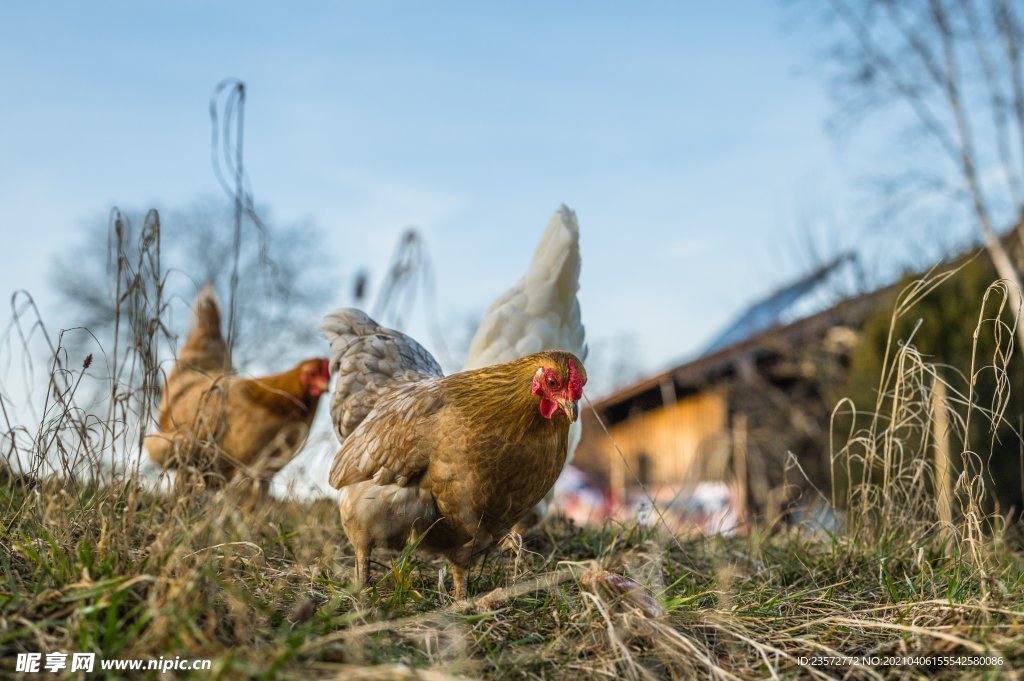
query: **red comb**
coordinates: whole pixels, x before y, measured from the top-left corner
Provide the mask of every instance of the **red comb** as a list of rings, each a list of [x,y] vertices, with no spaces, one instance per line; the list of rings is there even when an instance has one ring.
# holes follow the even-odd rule
[[[578,401],[582,397],[584,381],[583,380],[577,371],[573,360],[569,360],[569,385],[568,385],[571,398]]]

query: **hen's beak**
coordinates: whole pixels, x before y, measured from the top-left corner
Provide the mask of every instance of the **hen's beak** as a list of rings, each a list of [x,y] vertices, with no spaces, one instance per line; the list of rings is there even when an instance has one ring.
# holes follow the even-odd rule
[[[568,419],[569,423],[573,423],[579,418],[579,410],[578,401],[571,400],[565,399],[567,400],[558,400],[559,406],[566,415]]]
[[[313,380],[311,386],[312,390],[310,391],[312,395],[316,396],[324,394],[327,390],[329,386],[329,378],[318,377]]]

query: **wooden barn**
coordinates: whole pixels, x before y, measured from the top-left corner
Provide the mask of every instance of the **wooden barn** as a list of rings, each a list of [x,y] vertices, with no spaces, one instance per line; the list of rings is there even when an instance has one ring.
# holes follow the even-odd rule
[[[824,393],[824,386],[839,386],[861,323],[873,309],[883,291],[851,296],[824,309],[791,321],[781,321],[848,262],[841,258],[753,306],[722,334],[702,356],[618,390],[594,404],[604,426],[588,412],[574,464],[608,492],[613,503],[622,503],[635,496],[641,485],[648,490],[693,488],[698,482],[714,481],[728,484],[743,509],[776,510],[799,493],[801,480],[817,485],[827,482],[828,455],[822,446],[835,396]],[[803,471],[794,470],[794,459]]]

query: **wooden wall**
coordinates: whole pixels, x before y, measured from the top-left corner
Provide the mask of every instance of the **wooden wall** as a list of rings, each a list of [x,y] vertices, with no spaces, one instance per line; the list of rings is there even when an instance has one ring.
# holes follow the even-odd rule
[[[646,477],[645,486],[677,485],[702,480],[727,480],[731,458],[727,402],[724,388],[715,388],[684,397],[670,405],[634,414],[609,428],[614,444],[595,421],[592,414],[584,414],[584,433],[576,457],[576,465],[607,483],[613,494],[621,495],[624,490],[637,485],[637,477]],[[616,443],[628,463],[628,469],[615,447]]]

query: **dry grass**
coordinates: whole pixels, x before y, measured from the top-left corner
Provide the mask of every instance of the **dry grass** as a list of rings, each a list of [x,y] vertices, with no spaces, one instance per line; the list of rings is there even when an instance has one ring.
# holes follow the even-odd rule
[[[676,540],[627,528],[581,529],[557,523],[531,541],[518,566],[496,556],[484,562],[471,578],[471,590],[478,595],[505,588],[485,601],[458,607],[439,587],[440,562],[404,555],[376,568],[373,588],[361,595],[352,591],[353,558],[330,503],[298,504],[273,501],[254,514],[240,514],[226,492],[200,499],[161,497],[130,481],[114,486],[85,488],[47,483],[35,488],[8,479],[1,492],[3,508],[15,510],[4,530],[5,549],[0,556],[0,665],[10,670],[16,651],[97,651],[107,658],[212,657],[216,675],[290,678],[329,677],[341,671],[392,678],[416,669],[477,677],[578,678],[582,676],[643,678],[840,676],[839,670],[800,666],[800,656],[1001,655],[1004,671],[1024,663],[1024,560],[992,541],[980,552],[959,550],[955,544],[893,530],[870,543],[797,530],[739,539]],[[654,596],[664,615],[641,600],[586,578],[597,566],[630,578]],[[861,676],[899,676],[908,669],[859,669]],[[958,679],[963,669],[933,669]]]
[[[836,506],[846,508],[844,527],[834,531],[811,523],[755,525],[748,537],[685,539],[635,527],[576,528],[558,521],[529,540],[517,561],[491,555],[471,575],[470,592],[487,597],[469,604],[453,604],[439,575],[443,563],[404,553],[378,565],[369,591],[352,591],[353,558],[331,502],[299,503],[271,500],[252,511],[241,511],[231,490],[197,494],[170,487],[159,493],[122,457],[137,450],[149,422],[159,369],[154,356],[163,332],[158,220],[152,221],[152,250],[125,256],[118,294],[128,307],[124,329],[104,363],[113,371],[100,379],[107,396],[94,411],[79,406],[76,395],[91,378],[86,368],[71,368],[58,340],[53,346],[47,402],[40,424],[28,428],[8,421],[2,444],[8,464],[0,473],[0,676],[12,672],[17,652],[93,651],[105,658],[212,658],[214,677],[235,678],[588,678],[914,678],[922,676],[1015,678],[1024,663],[1024,556],[1012,545],[1004,518],[983,512],[985,456],[951,434],[964,473],[957,479],[951,518],[940,518],[929,482],[933,474],[933,372],[910,344],[895,342],[868,428],[835,436],[835,465],[850,483],[832,493]],[[995,656],[999,666],[887,665],[888,656]],[[1002,419],[999,396],[989,405],[951,388],[951,397],[972,405],[971,418]],[[812,666],[804,659],[816,656],[878,657],[876,665]],[[992,361],[992,371],[1013,357],[1012,348]],[[905,315],[922,285],[896,312]]]

